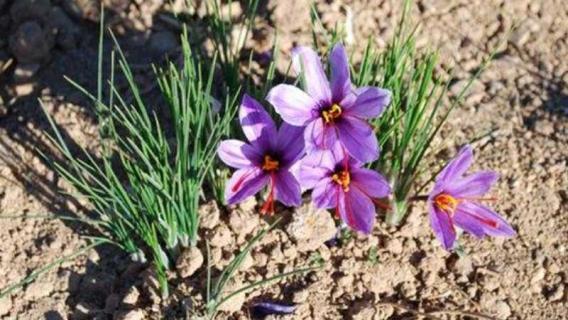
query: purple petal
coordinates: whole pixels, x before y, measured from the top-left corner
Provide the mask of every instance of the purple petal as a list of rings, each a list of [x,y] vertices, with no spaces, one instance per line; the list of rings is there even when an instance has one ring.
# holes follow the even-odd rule
[[[366,234],[371,234],[375,218],[375,206],[369,197],[357,188],[350,188],[348,192],[339,192],[339,214],[341,218],[348,226],[354,230],[362,232]]]
[[[333,156],[329,150],[322,150],[320,151],[316,151],[306,156],[301,162],[300,166],[299,181],[301,182],[301,186],[305,189],[312,189],[318,182],[332,174],[335,167]]]
[[[436,178],[436,183],[435,190],[440,192],[440,189],[444,188],[446,184],[456,179],[461,177],[467,170],[471,166],[473,159],[473,154],[471,146],[465,145],[459,152],[457,156],[447,164],[445,168],[440,172]]]
[[[268,182],[268,177],[261,169],[255,168],[250,168],[248,169],[240,169],[236,171],[226,185],[225,194],[225,202],[229,205],[238,203],[259,192]]]
[[[334,145],[337,141],[337,131],[335,127],[329,125],[325,125],[323,119],[318,118],[309,123],[306,128],[304,134],[304,138],[306,145],[306,151],[309,153],[318,150],[327,149]]]
[[[280,154],[282,165],[282,167],[286,168],[294,164],[297,160],[303,156],[304,152],[304,134],[305,128],[303,127],[292,126],[287,123],[283,123],[280,128],[278,132],[277,143],[276,149]]]
[[[308,47],[298,47],[293,49],[292,54],[293,67],[298,75],[303,74],[306,86],[306,90],[309,94],[317,103],[326,105],[331,103],[331,92],[329,83],[326,76],[319,57],[315,51]]]
[[[477,224],[484,230],[485,234],[492,236],[500,236],[511,237],[516,235],[516,233],[512,227],[500,216],[495,212],[489,208],[481,204],[468,201],[464,201],[458,206],[455,218],[456,216],[456,225],[458,221],[457,218],[458,214],[467,216],[466,218],[477,220]],[[467,231],[468,225],[457,225]],[[461,222],[463,222],[463,217],[460,216]]]
[[[344,46],[340,44],[336,44],[332,50],[329,57],[331,69],[331,83],[332,101],[338,102],[344,99],[344,97],[348,95],[351,90],[350,71],[348,58]]]
[[[465,231],[475,236],[476,238],[481,239],[485,236],[485,232],[483,227],[481,226],[480,221],[471,215],[463,211],[458,207],[455,214],[453,218],[456,225]]]
[[[449,251],[453,248],[456,237],[456,233],[450,216],[445,212],[440,210],[436,207],[435,207],[430,200],[428,203],[429,209],[430,223],[435,235],[438,239],[444,248]]]
[[[245,168],[252,167],[259,164],[263,157],[251,146],[241,141],[235,140],[225,140],[220,143],[218,150],[218,155],[223,162],[229,166],[240,169]]]
[[[274,177],[275,189],[275,196],[277,200],[278,200],[287,206],[299,206],[301,202],[301,189],[299,184],[295,177],[287,170],[279,170]]]
[[[455,197],[458,198],[477,197],[486,194],[499,177],[497,173],[493,171],[481,171],[469,175],[454,181],[449,182],[444,189]]]
[[[383,177],[376,171],[363,168],[352,168],[350,173],[351,177],[351,184],[370,197],[375,198],[383,198],[389,195],[391,191],[390,187],[388,183],[384,177]]]
[[[338,132],[339,139],[349,154],[356,159],[364,163],[370,162],[376,160],[379,154],[379,151],[377,138],[371,126],[366,121],[353,117],[343,117],[336,125]]]
[[[390,103],[391,95],[389,90],[382,89],[375,87],[366,87],[357,89],[358,94],[355,100],[349,108],[344,106],[346,115],[350,115],[362,118],[373,118],[379,116]]]
[[[260,147],[262,151],[270,149],[272,145],[271,141],[276,136],[277,132],[276,127],[272,119],[261,104],[251,97],[245,94],[242,101],[239,113],[239,118],[244,134],[251,143]]]
[[[253,314],[256,316],[264,316],[276,314],[279,315],[285,315],[294,313],[296,308],[294,305],[290,305],[278,303],[268,302],[258,302],[253,304]]]
[[[332,153],[335,165],[341,165],[345,168],[360,168],[363,164],[363,163],[355,159],[349,155],[346,149],[339,140],[329,149]]]
[[[321,180],[316,184],[312,192],[312,199],[314,204],[317,208],[326,209],[333,208],[337,207],[339,194],[338,193],[338,185],[334,182],[329,177]]]
[[[274,107],[276,111],[282,118],[286,122],[295,126],[305,126],[309,121],[314,119],[317,115],[317,102],[305,92],[294,86],[285,84],[280,84],[270,90],[266,98]]]

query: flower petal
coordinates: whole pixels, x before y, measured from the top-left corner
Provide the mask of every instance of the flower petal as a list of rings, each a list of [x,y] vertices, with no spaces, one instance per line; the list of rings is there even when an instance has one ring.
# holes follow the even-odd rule
[[[516,235],[516,233],[512,227],[504,219],[491,209],[481,204],[468,201],[463,201],[458,207],[456,211],[456,225],[457,221],[458,211],[460,215],[466,215],[468,218],[477,220],[477,224],[484,229],[485,234],[492,236],[500,236],[511,237]],[[468,230],[464,228],[468,225],[458,225],[468,232]]]
[[[263,318],[269,315],[285,315],[292,314],[296,311],[296,306],[292,305],[285,304],[265,301],[260,301],[262,302],[257,302],[252,305],[252,309],[253,317],[261,317]]]
[[[449,251],[454,247],[454,243],[456,238],[456,232],[451,219],[449,215],[445,212],[440,210],[433,205],[431,201],[428,201],[430,223],[435,235],[445,249]]]
[[[387,196],[391,193],[391,189],[386,179],[377,172],[376,171],[363,168],[351,168],[350,177],[351,175],[351,184],[370,197],[375,198],[383,198]]]
[[[470,145],[466,145],[461,148],[457,156],[447,164],[445,168],[440,172],[436,178],[436,182],[435,191],[440,191],[444,188],[446,184],[462,176],[467,170],[471,166],[473,159],[473,153],[472,149]]]
[[[236,171],[226,185],[225,194],[225,202],[229,205],[238,203],[259,192],[268,182],[268,177],[261,169],[255,168],[249,168],[247,169],[240,169]]]
[[[480,171],[469,175],[454,181],[449,182],[445,187],[445,191],[453,195],[454,197],[459,198],[476,197],[484,195],[488,192],[499,177],[498,173],[491,171]]]
[[[308,155],[301,161],[300,166],[299,180],[303,189],[312,189],[318,182],[327,177],[333,172],[335,165],[334,159],[330,151],[326,150],[319,150],[321,151],[316,151]]]
[[[275,198],[287,206],[299,206],[301,202],[301,190],[300,185],[296,179],[289,171],[285,170],[279,170],[274,179],[275,194]]]
[[[391,94],[389,90],[383,89],[376,87],[364,87],[357,90],[356,100],[355,100],[350,107],[344,106],[345,112],[346,115],[350,115],[362,118],[374,118],[379,116],[389,104],[391,99]]]
[[[251,146],[241,141],[235,140],[225,140],[220,143],[218,150],[218,156],[223,162],[229,166],[240,169],[243,168],[252,167],[259,164],[263,157]]]
[[[350,74],[349,63],[346,51],[343,45],[338,43],[333,48],[329,56],[329,60],[331,68],[331,84],[332,102],[339,102],[344,99],[344,97],[348,95],[352,88],[350,78]]]
[[[322,150],[327,149],[336,144],[337,140],[338,140],[336,128],[333,126],[325,125],[322,118],[318,118],[309,123],[306,127],[304,134],[304,138],[306,145],[306,151],[310,153],[317,150]]]
[[[242,129],[245,135],[252,145],[256,145],[260,147],[262,151],[270,149],[272,144],[271,141],[275,137],[277,132],[276,127],[272,119],[261,104],[251,97],[245,94],[243,98],[239,112],[239,118]]]
[[[283,123],[278,131],[276,151],[280,154],[280,158],[283,168],[287,168],[294,164],[299,158],[303,156],[304,152],[304,134],[305,128],[301,127],[293,126],[287,123]]]
[[[372,231],[376,213],[374,204],[369,197],[357,188],[350,188],[348,192],[340,192],[339,199],[339,214],[342,220],[350,227],[354,230],[362,232],[369,235]]]
[[[270,90],[266,98],[274,107],[276,111],[282,118],[286,122],[295,126],[304,126],[311,120],[317,117],[317,109],[318,105],[316,101],[306,93],[300,89],[294,86],[285,84],[280,84]]]
[[[379,155],[379,151],[377,138],[371,126],[366,121],[353,117],[346,116],[336,124],[339,139],[349,154],[356,159],[364,163],[370,162],[377,159]]]
[[[324,71],[320,58],[316,52],[311,48],[301,46],[303,47],[297,47],[293,49],[292,54],[293,67],[298,75],[303,74],[305,80],[306,90],[309,94],[317,103],[326,105],[331,103],[331,92],[328,80]]]
[[[315,206],[322,209],[326,209],[333,208],[337,207],[338,203],[338,186],[332,180],[328,177],[319,181],[315,186],[312,192],[312,199]]]
[[[483,227],[480,224],[479,220],[464,211],[463,211],[456,207],[456,212],[453,218],[456,225],[457,226],[467,232],[475,236],[476,238],[481,239],[485,236],[485,232]]]

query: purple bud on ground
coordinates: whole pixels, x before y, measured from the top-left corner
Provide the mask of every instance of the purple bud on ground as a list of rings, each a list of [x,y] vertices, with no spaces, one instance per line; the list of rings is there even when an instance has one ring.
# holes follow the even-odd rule
[[[254,316],[280,315],[286,315],[294,313],[296,306],[287,304],[280,303],[275,302],[261,301],[262,302],[257,302],[252,305],[251,309]]]

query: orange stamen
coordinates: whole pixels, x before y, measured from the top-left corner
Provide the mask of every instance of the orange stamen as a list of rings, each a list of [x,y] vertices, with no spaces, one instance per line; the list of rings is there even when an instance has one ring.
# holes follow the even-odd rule
[[[279,163],[278,161],[273,159],[270,155],[265,155],[262,167],[263,170],[267,171],[271,171],[278,170],[279,168]]]
[[[457,199],[450,195],[445,193],[441,193],[434,198],[434,204],[440,209],[446,212],[447,213],[452,214],[454,213],[456,208],[460,201],[460,200]]]
[[[349,186],[351,181],[350,177],[350,173],[345,170],[338,173],[334,173],[332,176],[332,180],[342,187],[345,193],[349,191]]]

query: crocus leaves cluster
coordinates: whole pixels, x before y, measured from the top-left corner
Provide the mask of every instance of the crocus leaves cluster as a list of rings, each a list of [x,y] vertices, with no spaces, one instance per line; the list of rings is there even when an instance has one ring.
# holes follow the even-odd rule
[[[368,120],[380,116],[390,102],[390,91],[375,87],[355,88],[351,82],[348,58],[343,45],[337,44],[331,51],[329,57],[329,81],[319,57],[315,51],[306,47],[295,48],[292,55],[294,71],[303,78],[304,90],[290,84],[280,84],[271,89],[266,98],[280,116],[284,122],[279,128],[260,103],[246,94],[243,98],[239,114],[239,120],[248,143],[236,140],[225,140],[220,145],[218,154],[222,161],[236,170],[226,186],[225,199],[227,204],[235,204],[268,187],[268,195],[261,212],[273,213],[276,200],[288,206],[300,206],[302,191],[310,190],[315,207],[335,210],[338,217],[352,229],[369,234],[372,230],[376,214],[375,204],[381,204],[380,199],[390,196],[391,189],[386,179],[376,171],[366,169],[364,165],[377,159],[379,155],[377,136]],[[456,238],[456,226],[480,238],[486,235],[495,236],[512,236],[515,232],[501,217],[480,202],[488,199],[483,198],[497,178],[495,172],[485,171],[464,176],[472,161],[472,148],[466,145],[438,176],[434,187],[428,198],[428,204],[432,228],[445,249],[450,250],[454,247]]]

